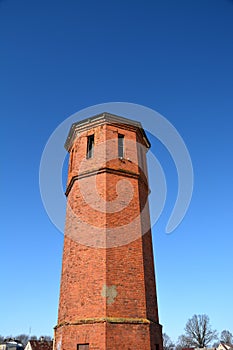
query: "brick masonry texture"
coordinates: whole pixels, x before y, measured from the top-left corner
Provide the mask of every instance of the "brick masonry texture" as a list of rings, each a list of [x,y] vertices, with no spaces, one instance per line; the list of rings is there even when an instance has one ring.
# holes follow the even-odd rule
[[[149,208],[147,203],[148,191],[145,142],[137,127],[108,122],[93,126],[91,121],[88,127],[77,134],[70,149],[70,160],[67,185],[67,212],[64,243],[59,306],[58,323],[55,329],[55,350],[77,350],[77,344],[89,344],[89,350],[145,350],[162,350],[162,328],[159,324],[152,245],[150,226]],[[94,157],[86,160],[87,136],[95,134]],[[118,133],[124,135],[125,145],[124,159],[119,159],[117,145]],[[117,186],[120,180],[124,180],[121,184],[121,191],[125,195],[118,200]],[[118,234],[113,230],[121,225],[122,229]],[[108,204],[115,203],[114,213]],[[93,181],[97,191],[98,197],[93,189]],[[129,241],[124,242],[125,236],[130,237]],[[119,246],[119,240],[125,244]],[[93,227],[99,230],[97,234]],[[132,226],[126,226],[133,222]],[[143,172],[139,166],[143,167]]]

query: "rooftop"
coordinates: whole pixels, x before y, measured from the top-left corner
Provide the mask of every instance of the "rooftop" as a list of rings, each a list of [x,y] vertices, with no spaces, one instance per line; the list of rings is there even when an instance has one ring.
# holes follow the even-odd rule
[[[67,139],[65,143],[65,147],[68,152],[72,145],[72,144],[77,133],[77,131],[83,131],[87,129],[91,126],[91,127],[95,127],[95,126],[108,123],[110,124],[114,124],[120,126],[130,126],[139,129],[148,148],[150,147],[150,143],[140,122],[130,119],[115,115],[107,112],[103,112],[103,113],[90,117],[78,122],[72,124]]]
[[[37,340],[30,340],[29,342],[31,346],[31,349],[34,350],[52,350],[53,348],[53,341]]]

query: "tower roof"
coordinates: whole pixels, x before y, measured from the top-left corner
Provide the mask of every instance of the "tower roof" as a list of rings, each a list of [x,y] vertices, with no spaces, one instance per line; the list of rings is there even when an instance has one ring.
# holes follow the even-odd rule
[[[78,132],[81,132],[87,130],[91,127],[91,128],[104,124],[112,124],[117,125],[120,127],[124,127],[136,129],[140,132],[147,148],[150,148],[150,143],[143,128],[142,127],[141,123],[137,121],[112,114],[111,114],[107,112],[103,112],[103,113],[90,117],[78,122],[72,124],[66,141],[64,146],[67,151],[69,151]]]

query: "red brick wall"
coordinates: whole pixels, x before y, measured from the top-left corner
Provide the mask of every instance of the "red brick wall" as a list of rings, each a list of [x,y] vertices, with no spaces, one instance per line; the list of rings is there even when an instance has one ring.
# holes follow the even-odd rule
[[[60,327],[56,332],[56,346],[58,349],[69,350],[77,350],[77,344],[89,344],[89,350],[142,350],[147,349],[156,350],[156,344],[159,344],[160,340],[157,336],[157,340],[156,338],[157,334],[161,333],[161,327],[156,325],[151,326],[147,324],[122,324],[101,322],[103,323],[83,324]]]
[[[158,312],[156,296],[151,233],[149,229],[149,210],[147,202],[148,188],[145,177],[140,175],[138,151],[137,142],[143,142],[136,129],[119,127],[105,124],[83,132],[75,139],[72,149],[72,160],[69,168],[67,198],[68,202],[63,257],[58,321],[58,325],[55,331],[55,350],[77,350],[77,343],[90,343],[90,350],[135,349],[155,350],[155,343],[159,344],[162,350],[161,327],[157,325],[158,321]],[[125,135],[125,159],[121,160],[117,158],[117,138],[118,132]],[[95,142],[94,157],[86,160],[87,135],[95,134]],[[117,203],[117,186],[120,180],[128,180],[121,184],[124,195]],[[109,211],[108,203],[116,200],[116,205],[113,212]],[[95,194],[95,185],[99,196]],[[122,230],[116,230],[120,225]],[[73,181],[75,176],[79,178]],[[149,232],[142,235],[145,231]]]

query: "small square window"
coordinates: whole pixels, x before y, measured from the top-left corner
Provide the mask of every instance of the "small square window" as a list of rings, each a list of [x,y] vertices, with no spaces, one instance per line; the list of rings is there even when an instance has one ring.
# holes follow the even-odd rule
[[[89,350],[89,344],[78,344],[77,346],[77,350]]]

